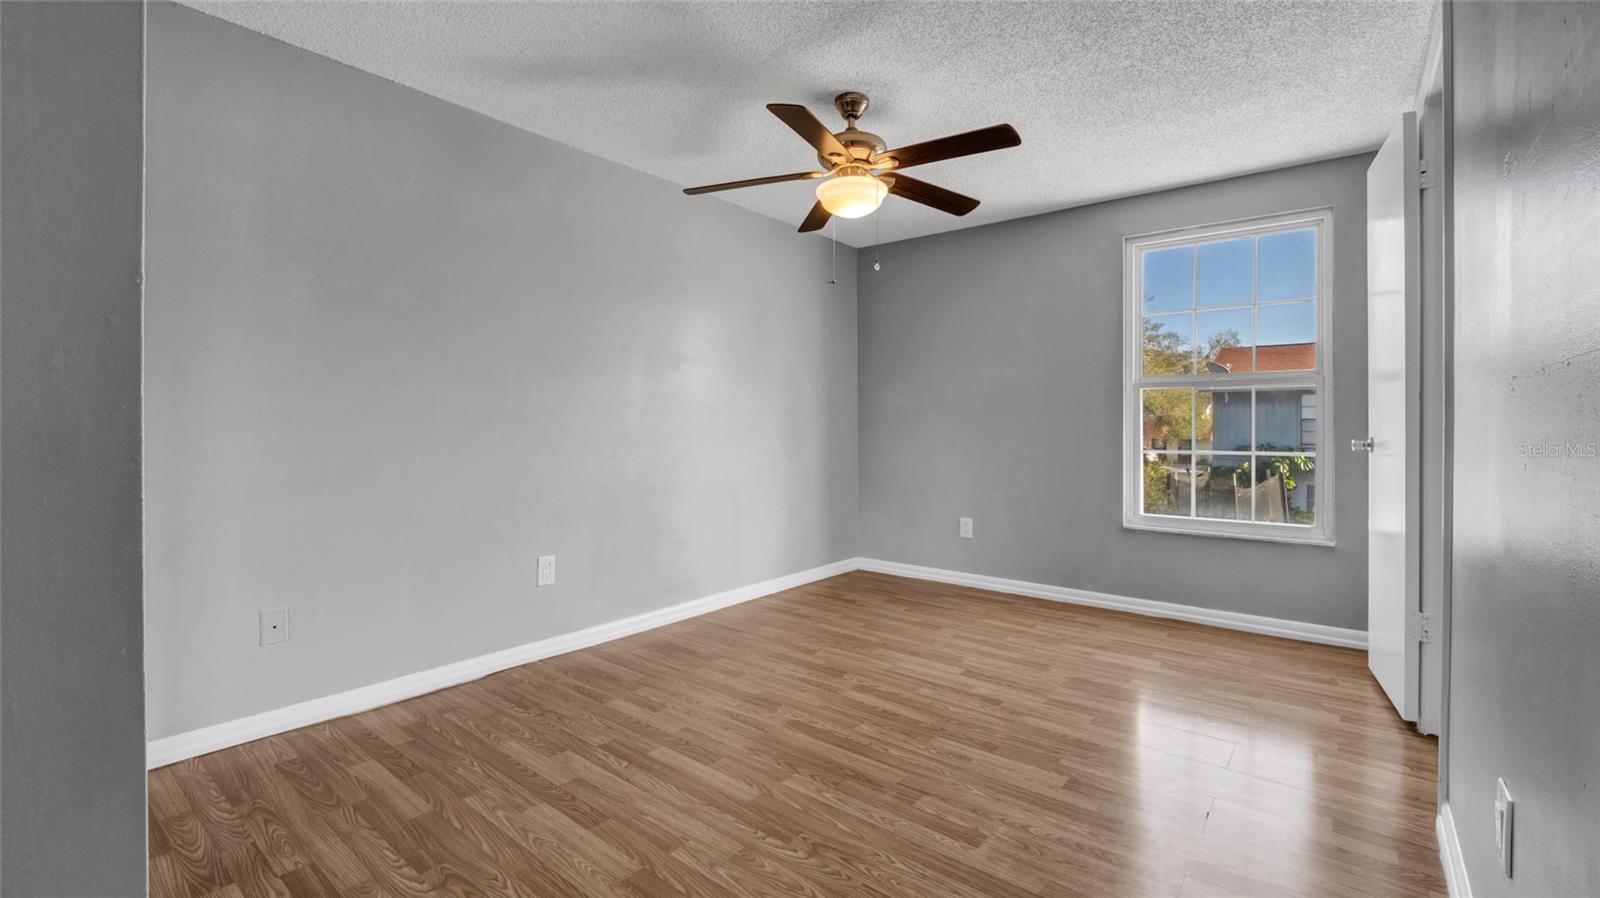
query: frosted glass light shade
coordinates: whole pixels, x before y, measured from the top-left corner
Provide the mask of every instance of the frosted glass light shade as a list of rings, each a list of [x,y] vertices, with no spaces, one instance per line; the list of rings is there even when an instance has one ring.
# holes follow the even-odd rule
[[[821,181],[816,190],[817,198],[824,208],[834,216],[850,219],[864,217],[878,209],[887,193],[887,186],[881,181],[868,175],[846,175]]]

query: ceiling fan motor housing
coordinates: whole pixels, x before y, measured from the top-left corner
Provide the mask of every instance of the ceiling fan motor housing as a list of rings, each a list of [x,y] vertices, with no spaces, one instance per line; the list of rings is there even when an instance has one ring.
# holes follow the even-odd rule
[[[854,91],[847,91],[836,96],[834,100],[835,108],[846,121],[846,128],[833,134],[851,155],[850,160],[834,159],[819,154],[819,162],[826,168],[833,168],[844,162],[864,161],[887,147],[881,136],[857,128],[856,123],[865,114],[870,102],[868,95]]]

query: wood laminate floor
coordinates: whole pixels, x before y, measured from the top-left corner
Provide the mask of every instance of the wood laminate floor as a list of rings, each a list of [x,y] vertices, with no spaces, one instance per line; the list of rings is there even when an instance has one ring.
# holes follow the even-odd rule
[[[1433,827],[1437,746],[1397,720],[1357,652],[861,572],[856,572],[605,645],[534,663],[455,688],[163,767],[150,773],[150,886],[153,896],[710,896],[1443,895]]]

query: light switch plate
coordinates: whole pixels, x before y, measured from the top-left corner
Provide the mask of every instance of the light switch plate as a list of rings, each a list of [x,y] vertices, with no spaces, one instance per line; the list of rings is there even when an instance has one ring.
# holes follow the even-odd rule
[[[1512,877],[1512,850],[1514,842],[1514,802],[1504,781],[1501,777],[1497,782],[1495,805],[1495,839],[1503,873],[1508,878]]]
[[[969,517],[961,517],[959,520],[959,537],[966,539],[973,539],[973,519]]]
[[[547,555],[538,557],[536,586],[552,585],[555,581],[555,555]]]
[[[287,607],[274,609],[261,609],[258,613],[259,635],[259,645],[266,646],[286,642],[289,638],[288,615]]]

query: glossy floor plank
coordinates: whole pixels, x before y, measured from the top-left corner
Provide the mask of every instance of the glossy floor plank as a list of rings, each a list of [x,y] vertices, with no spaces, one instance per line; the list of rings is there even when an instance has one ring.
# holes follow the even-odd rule
[[[1367,672],[1363,653],[861,572],[856,572],[626,639],[506,671],[476,682],[152,771],[150,892],[155,896],[693,896],[1444,895],[1433,831],[1436,745],[1399,722]]]

